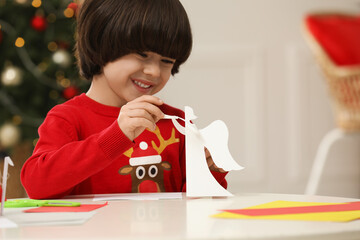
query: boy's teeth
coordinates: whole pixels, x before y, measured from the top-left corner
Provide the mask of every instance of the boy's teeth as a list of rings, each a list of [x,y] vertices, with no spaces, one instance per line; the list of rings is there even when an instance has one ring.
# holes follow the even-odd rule
[[[149,85],[136,81],[134,81],[135,84],[143,88],[148,88],[152,85]]]

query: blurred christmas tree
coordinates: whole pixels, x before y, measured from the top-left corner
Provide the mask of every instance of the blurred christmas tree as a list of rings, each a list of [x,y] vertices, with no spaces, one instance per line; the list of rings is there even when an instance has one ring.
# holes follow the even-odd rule
[[[25,140],[31,140],[35,144],[38,136],[37,129],[50,109],[55,105],[63,102],[84,91],[88,83],[80,79],[73,54],[75,26],[75,18],[78,5],[70,0],[0,0],[0,132],[0,151],[9,150],[18,143]]]

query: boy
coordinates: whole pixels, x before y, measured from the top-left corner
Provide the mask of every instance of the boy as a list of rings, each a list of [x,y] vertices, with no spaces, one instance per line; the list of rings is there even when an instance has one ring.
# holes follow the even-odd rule
[[[92,82],[87,93],[74,98],[63,104],[54,107],[48,114],[44,122],[39,129],[39,140],[32,155],[24,165],[21,175],[22,182],[30,198],[61,198],[67,195],[165,191],[169,192],[186,191],[185,154],[184,136],[176,131],[171,121],[162,119],[165,114],[185,117],[182,111],[165,104],[158,98],[152,95],[160,91],[166,84],[171,75],[177,73],[180,65],[186,61],[190,54],[192,45],[192,33],[187,15],[179,0],[101,0],[85,0],[78,17],[76,54],[78,61],[81,75]],[[214,175],[222,185],[226,187],[225,173],[217,171],[209,156],[209,163]]]

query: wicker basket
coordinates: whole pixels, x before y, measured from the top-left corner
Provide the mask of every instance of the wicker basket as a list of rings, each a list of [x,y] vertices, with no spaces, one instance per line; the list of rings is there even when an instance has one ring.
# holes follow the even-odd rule
[[[303,32],[306,40],[310,48],[314,54],[324,74],[329,90],[335,115],[337,126],[346,131],[360,131],[360,65],[352,66],[337,66],[331,59],[321,46],[309,31],[305,22],[303,25]]]

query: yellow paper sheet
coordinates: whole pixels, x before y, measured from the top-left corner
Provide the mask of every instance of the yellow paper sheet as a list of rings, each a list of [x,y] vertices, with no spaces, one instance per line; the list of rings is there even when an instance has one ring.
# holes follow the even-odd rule
[[[342,222],[346,222],[358,219],[360,219],[360,210],[355,211],[329,212],[313,213],[295,214],[279,215],[257,216],[250,216],[226,212],[222,212],[211,216],[216,218],[239,219],[255,219],[262,220],[266,219],[273,220],[291,220],[314,221],[327,221]],[[268,203],[259,205],[247,208],[247,209],[266,208],[277,208],[288,207],[311,206],[323,205],[336,204],[345,204],[343,203],[328,203],[306,202],[279,201],[275,201]]]

